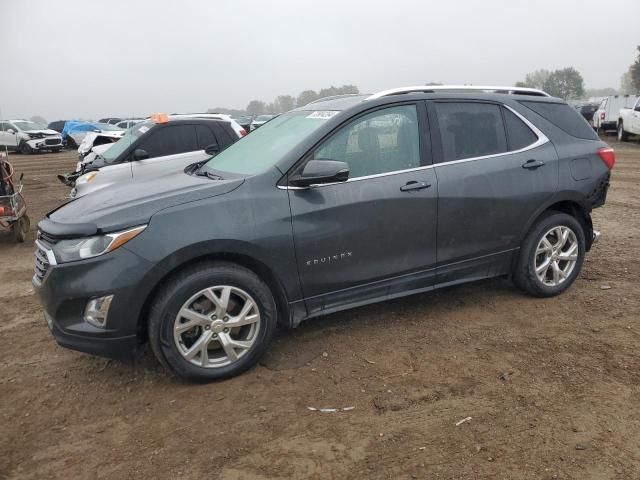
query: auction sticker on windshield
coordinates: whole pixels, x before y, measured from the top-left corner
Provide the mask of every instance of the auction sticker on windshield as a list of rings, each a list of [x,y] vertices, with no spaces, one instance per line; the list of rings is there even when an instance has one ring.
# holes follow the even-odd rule
[[[149,129],[149,127],[142,125],[144,126],[142,126],[137,130],[142,134],[146,133]]]
[[[340,112],[338,111],[315,111],[310,114],[306,116],[306,118],[319,119],[328,119]]]

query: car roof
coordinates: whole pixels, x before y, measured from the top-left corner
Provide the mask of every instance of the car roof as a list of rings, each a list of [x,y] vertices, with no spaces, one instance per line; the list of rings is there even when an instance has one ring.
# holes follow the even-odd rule
[[[506,96],[515,97],[521,100],[550,101],[558,102],[563,100],[552,97],[542,90],[505,86],[471,86],[449,85],[401,87],[379,92],[375,94],[349,94],[332,96],[319,99],[308,104],[297,108],[293,111],[306,111],[321,110],[342,111],[364,102],[385,99],[389,99],[389,103],[407,98],[419,99],[450,98],[470,98],[500,100]]]

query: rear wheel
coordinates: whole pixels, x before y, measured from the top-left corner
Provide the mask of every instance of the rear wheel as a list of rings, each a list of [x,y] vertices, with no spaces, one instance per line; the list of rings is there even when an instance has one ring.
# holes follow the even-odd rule
[[[624,142],[628,140],[628,133],[624,130],[624,126],[623,122],[620,122],[618,126],[617,135],[618,140],[622,142]]]
[[[251,271],[238,265],[220,262],[201,264],[181,273],[169,282],[158,295],[151,309],[149,321],[149,335],[151,347],[159,361],[168,369],[178,376],[187,380],[203,382],[231,377],[239,374],[256,364],[268,346],[276,326],[276,305],[269,288]]]
[[[557,295],[568,289],[578,276],[584,260],[585,252],[585,236],[583,227],[578,220],[568,214],[557,212],[551,212],[533,226],[522,244],[518,261],[514,274],[514,282],[521,289],[532,296],[541,297],[549,297]]]

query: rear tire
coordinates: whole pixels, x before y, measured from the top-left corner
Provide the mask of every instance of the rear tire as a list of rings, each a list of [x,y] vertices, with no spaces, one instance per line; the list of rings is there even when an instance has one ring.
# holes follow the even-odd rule
[[[516,286],[530,295],[537,297],[551,297],[561,294],[571,286],[579,274],[584,261],[586,244],[584,229],[581,223],[572,216],[561,212],[550,211],[531,228],[520,248],[520,253],[513,277]]]
[[[627,132],[624,130],[624,126],[623,122],[620,122],[618,126],[617,137],[619,141],[624,142],[628,141],[629,136]]]
[[[11,225],[11,229],[14,235],[16,242],[20,243],[24,243],[26,239],[27,234],[30,228],[30,220],[27,215],[23,215]]]
[[[276,327],[277,313],[275,301],[269,288],[254,272],[235,264],[226,262],[208,262],[197,265],[179,273],[166,284],[156,296],[149,315],[149,339],[153,352],[163,366],[177,376],[186,380],[198,382],[208,382],[238,375],[255,365],[268,347]]]

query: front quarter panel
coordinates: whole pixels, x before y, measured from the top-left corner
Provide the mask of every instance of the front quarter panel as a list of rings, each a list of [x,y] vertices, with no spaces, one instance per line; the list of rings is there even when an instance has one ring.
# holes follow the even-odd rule
[[[227,194],[188,203],[162,210],[153,216],[144,234],[144,241],[136,239],[128,243],[125,247],[156,265],[141,286],[148,293],[167,275],[189,262],[210,256],[241,255],[256,261],[268,268],[279,282],[289,302],[300,300],[301,294],[293,243],[289,204],[286,190],[277,189],[275,185],[280,175],[275,168],[269,174],[249,178],[237,189]]]

